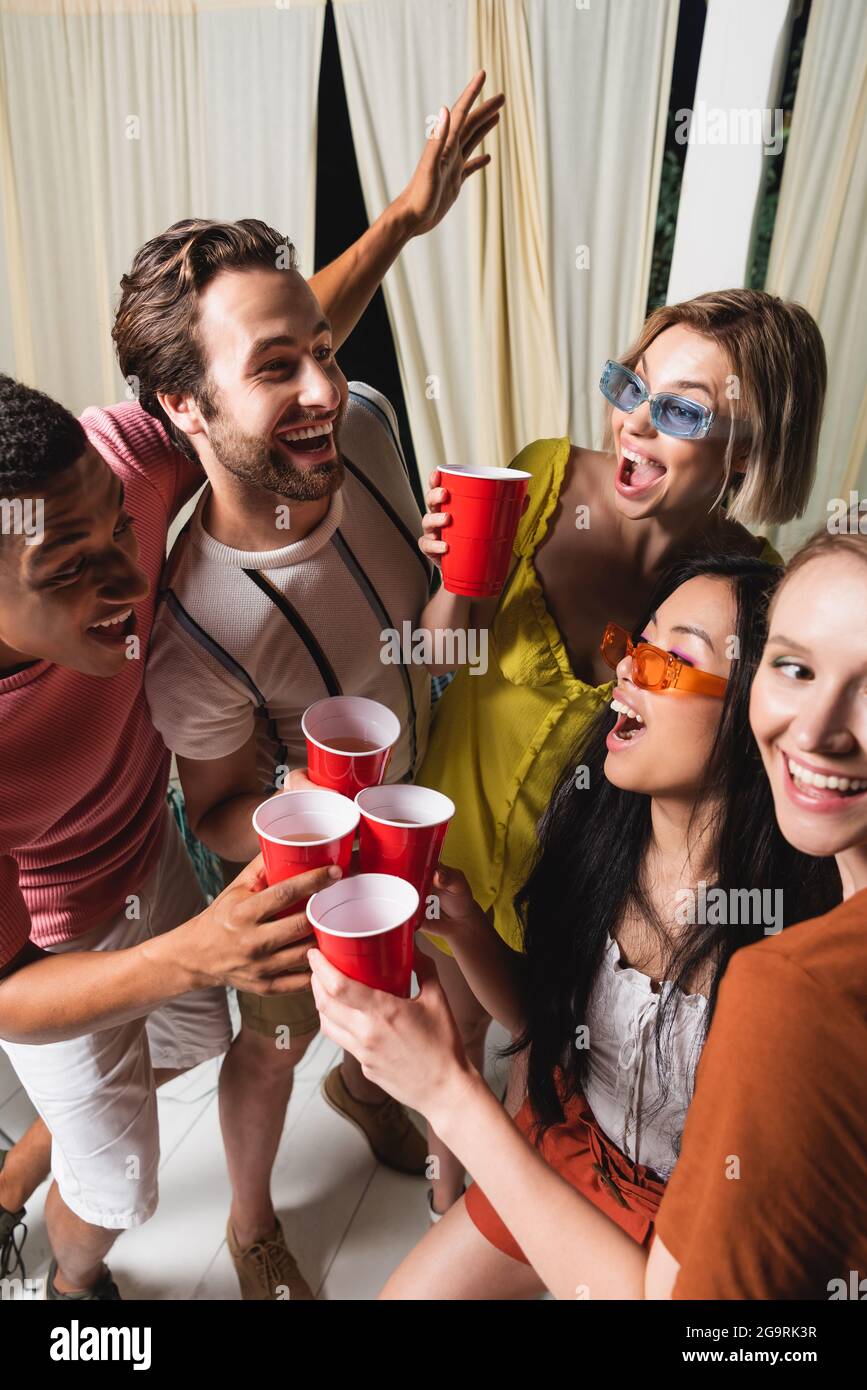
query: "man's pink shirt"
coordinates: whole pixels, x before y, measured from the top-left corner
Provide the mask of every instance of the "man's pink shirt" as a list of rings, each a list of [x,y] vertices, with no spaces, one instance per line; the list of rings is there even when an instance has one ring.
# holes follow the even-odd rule
[[[164,831],[169,755],[151,721],[142,683],[170,519],[204,479],[201,470],[172,446],[161,425],[136,404],[123,404],[107,409],[89,408],[80,419],[91,443],[122,481],[140,550],[140,563],[150,579],[150,595],[136,606],[139,658],[128,660],[122,672],[110,679],[88,676],[42,661],[0,681],[0,968],[18,954],[29,939],[44,949],[68,940],[119,913],[156,864]]]

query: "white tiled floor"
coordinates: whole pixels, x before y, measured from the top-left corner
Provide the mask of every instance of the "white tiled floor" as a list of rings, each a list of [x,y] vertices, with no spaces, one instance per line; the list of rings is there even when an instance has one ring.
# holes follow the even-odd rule
[[[428,1228],[425,1181],[393,1173],[375,1162],[362,1136],[323,1102],[318,1084],[338,1056],[338,1049],[321,1034],[300,1064],[274,1174],[273,1192],[289,1245],[318,1298],[329,1300],[374,1299],[389,1274]],[[212,1060],[169,1084],[158,1093],[161,1131],[160,1206],[150,1223],[123,1234],[110,1257],[111,1270],[126,1298],[237,1300],[239,1288],[223,1237],[230,1197],[219,1128],[216,1094],[218,1063]],[[4,1136],[18,1139],[36,1115],[0,1048],[0,1146],[5,1147]],[[43,1219],[45,1183],[27,1204],[28,1233],[24,1249],[28,1279],[45,1275],[50,1257]],[[494,1055],[506,1035],[494,1025],[488,1038],[489,1078],[500,1092],[505,1081],[504,1065]]]

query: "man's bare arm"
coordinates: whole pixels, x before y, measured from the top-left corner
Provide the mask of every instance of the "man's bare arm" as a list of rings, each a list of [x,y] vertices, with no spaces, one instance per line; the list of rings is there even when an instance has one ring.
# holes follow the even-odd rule
[[[409,240],[435,228],[456,201],[465,180],[490,162],[490,155],[473,156],[473,151],[497,124],[504,99],[501,93],[471,110],[485,81],[483,70],[473,78],[451,110],[441,108],[439,124],[428,139],[418,165],[408,185],[354,244],[311,278],[310,285],[330,321],[334,349],[339,348],[355,326],[388,271]]]
[[[54,954],[24,948],[7,967],[0,981],[0,1037],[13,1042],[48,1043],[99,1031],[144,1015],[167,1000],[196,989],[226,984],[261,994],[288,993],[307,986],[310,977],[305,968],[310,928],[304,913],[271,922],[288,903],[328,885],[335,875],[332,869],[317,869],[288,883],[266,888],[260,856],[203,912],[172,930],[129,949],[114,951],[73,951]]]
[[[252,813],[266,797],[257,765],[257,740],[255,730],[244,745],[233,753],[222,757],[204,760],[178,756],[177,761],[189,824],[194,834],[210,849],[226,861],[244,864],[258,852],[258,840],[252,825]]]

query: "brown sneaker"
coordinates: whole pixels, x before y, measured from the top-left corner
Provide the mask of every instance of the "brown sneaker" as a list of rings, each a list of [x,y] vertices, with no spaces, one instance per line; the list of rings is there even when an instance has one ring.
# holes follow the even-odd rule
[[[386,1166],[399,1172],[415,1176],[425,1176],[428,1158],[426,1138],[418,1131],[404,1108],[392,1098],[387,1098],[382,1102],[366,1103],[356,1100],[346,1088],[339,1064],[324,1078],[321,1088],[325,1101],[336,1111],[353,1124],[365,1136],[375,1157]]]
[[[246,1249],[241,1249],[235,1237],[230,1220],[227,1226],[227,1244],[239,1280],[242,1300],[249,1301],[314,1301],[314,1295],[299,1269],[297,1263],[285,1243],[285,1237],[279,1222],[270,1236],[251,1245]]]

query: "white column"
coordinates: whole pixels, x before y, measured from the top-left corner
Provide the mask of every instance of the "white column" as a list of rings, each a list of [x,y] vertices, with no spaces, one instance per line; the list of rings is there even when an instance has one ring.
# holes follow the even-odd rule
[[[744,286],[748,273],[755,221],[767,160],[782,150],[782,112],[776,109],[784,72],[795,0],[709,0],[692,114],[676,113],[676,127],[687,148],[668,289],[668,303],[676,302],[712,290]]]

